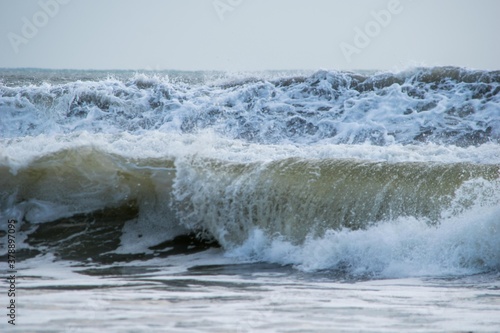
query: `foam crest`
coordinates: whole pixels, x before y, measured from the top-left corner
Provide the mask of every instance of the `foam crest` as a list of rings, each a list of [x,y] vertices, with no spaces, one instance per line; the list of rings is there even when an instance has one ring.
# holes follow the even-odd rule
[[[136,135],[153,130],[165,132],[196,133],[209,128],[222,137],[266,144],[309,144],[326,140],[333,144],[352,144],[369,143],[374,145],[413,144],[424,142],[443,143],[467,147],[492,142],[498,143],[500,139],[498,112],[499,106],[500,77],[497,72],[475,71],[457,68],[421,68],[398,73],[383,73],[366,75],[344,72],[320,71],[310,75],[288,77],[264,75],[237,80],[194,77],[191,81],[173,80],[168,77],[142,75],[103,79],[96,74],[96,80],[14,86],[0,84],[0,107],[2,111],[1,133],[3,138],[14,138],[20,135],[65,134],[82,131],[116,134],[125,131]]]
[[[500,269],[500,222],[498,218],[500,210],[498,200],[496,205],[485,207],[481,205],[458,215],[453,215],[443,219],[438,225],[431,226],[425,221],[410,217],[404,217],[378,224],[365,229],[355,230],[348,229],[330,230],[321,236],[309,236],[303,244],[294,244],[282,237],[272,236],[259,229],[254,230],[244,244],[228,251],[227,255],[242,260],[265,261],[287,265],[291,264],[301,270],[307,271],[330,270],[334,272],[343,272],[348,275],[359,278],[369,278],[376,277],[395,278],[411,276],[433,276],[471,274]]]
[[[176,161],[177,173],[174,190],[178,215],[182,222],[194,229],[207,229],[224,247],[232,247],[245,241],[254,228],[262,229],[269,235],[279,234],[295,243],[300,243],[311,233],[322,234],[329,229],[363,229],[373,223],[408,216],[424,220],[431,224],[439,223],[443,211],[449,209],[456,195],[463,185],[478,193],[498,193],[498,186],[490,186],[489,192],[484,189],[484,184],[470,181],[480,179],[493,183],[500,175],[498,165],[452,164],[367,162],[363,160],[331,159],[320,160],[291,158],[262,163],[229,163],[211,159],[190,158]],[[460,207],[460,201],[454,201],[456,208],[468,209],[467,203]],[[467,199],[475,201],[475,197],[468,195]]]

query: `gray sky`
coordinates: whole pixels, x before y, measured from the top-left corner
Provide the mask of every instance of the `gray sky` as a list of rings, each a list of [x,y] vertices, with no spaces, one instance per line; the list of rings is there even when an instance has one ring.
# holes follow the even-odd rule
[[[411,65],[452,65],[486,69],[500,69],[500,0],[239,0],[0,0],[0,67],[25,67],[91,69],[154,69],[247,71],[273,69],[399,69]]]

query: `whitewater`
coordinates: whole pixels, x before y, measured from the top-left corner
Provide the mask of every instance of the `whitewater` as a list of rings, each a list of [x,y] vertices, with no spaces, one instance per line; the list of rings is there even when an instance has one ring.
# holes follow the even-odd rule
[[[52,71],[32,69],[0,70],[0,226],[2,271],[7,272],[7,222],[16,219],[19,302],[18,330],[38,332],[92,332],[103,327],[110,332],[137,331],[160,332],[295,332],[366,331],[370,332],[499,331],[500,319],[500,72],[450,67],[411,68],[398,72],[336,72],[268,72],[236,74],[213,72]]]

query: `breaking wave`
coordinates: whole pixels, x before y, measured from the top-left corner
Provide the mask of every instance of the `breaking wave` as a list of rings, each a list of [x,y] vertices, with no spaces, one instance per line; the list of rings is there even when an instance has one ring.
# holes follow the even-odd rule
[[[302,76],[266,73],[251,77],[223,78],[213,73],[172,73],[151,75],[116,72],[114,77],[103,77],[103,72],[66,72],[58,76],[51,72],[0,71],[0,214],[2,226],[11,218],[20,221],[21,251],[26,257],[49,252],[70,260],[145,260],[175,247],[177,237],[200,249],[219,244],[227,255],[244,260],[256,260],[295,265],[298,269],[344,271],[355,275],[404,276],[432,274],[457,274],[500,269],[500,73],[449,67],[411,69],[403,72],[366,74],[322,71]]]

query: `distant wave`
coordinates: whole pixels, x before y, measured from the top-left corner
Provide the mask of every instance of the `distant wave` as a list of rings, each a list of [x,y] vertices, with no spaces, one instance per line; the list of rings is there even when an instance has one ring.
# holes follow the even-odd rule
[[[325,140],[330,143],[358,144],[367,142],[374,145],[411,144],[429,142],[467,146],[500,141],[500,118],[498,114],[500,99],[500,72],[476,71],[450,67],[419,68],[399,73],[381,73],[367,76],[353,73],[320,71],[308,76],[268,79],[253,78],[213,82],[208,79],[188,83],[155,76],[137,75],[133,78],[88,80],[54,84],[49,81],[38,85],[25,84],[13,86],[8,82],[19,82],[19,77],[8,76],[0,86],[0,107],[2,111],[0,131],[3,138],[52,133],[71,133],[77,131],[88,131],[94,133],[115,133],[125,131],[132,133],[151,130],[184,133],[191,133],[208,128],[225,137],[261,143],[310,143]]]

